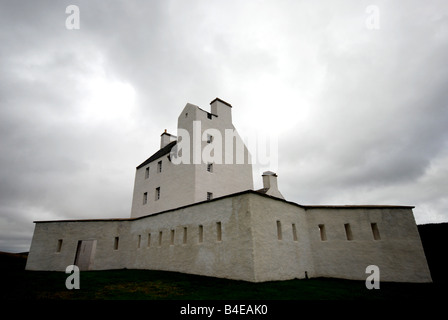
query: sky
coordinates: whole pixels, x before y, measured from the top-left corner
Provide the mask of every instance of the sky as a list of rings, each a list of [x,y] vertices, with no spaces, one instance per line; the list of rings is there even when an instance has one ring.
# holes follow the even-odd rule
[[[448,222],[448,6],[447,1],[377,1],[219,0],[123,1],[14,1],[2,0],[0,4],[0,251],[19,252],[29,251],[35,220],[44,220],[130,217],[135,167],[159,149],[161,133],[166,129],[175,135],[178,116],[188,102],[210,111],[210,101],[218,97],[232,104],[233,123],[241,136],[267,135],[278,140],[276,173],[280,190],[287,200],[302,204],[364,204],[413,205],[417,224]],[[254,163],[254,187],[262,188],[261,173],[268,168]],[[79,21],[75,12],[67,9],[72,4],[79,9]]]

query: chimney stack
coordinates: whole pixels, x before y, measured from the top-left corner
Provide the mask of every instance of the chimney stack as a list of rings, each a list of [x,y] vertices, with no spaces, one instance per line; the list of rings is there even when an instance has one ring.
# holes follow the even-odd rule
[[[175,136],[168,133],[167,132],[166,128],[165,130],[161,135],[161,142],[160,147],[161,149],[167,145],[171,142],[176,138]]]
[[[232,116],[231,111],[232,107],[231,104],[225,101],[218,98],[216,98],[210,103],[211,107],[211,114],[218,116],[218,119],[224,122],[230,123],[231,125],[232,121]]]
[[[265,194],[283,199],[285,198],[283,196],[278,189],[277,180],[277,174],[271,171],[264,171],[262,175],[263,183],[263,187],[266,191]]]

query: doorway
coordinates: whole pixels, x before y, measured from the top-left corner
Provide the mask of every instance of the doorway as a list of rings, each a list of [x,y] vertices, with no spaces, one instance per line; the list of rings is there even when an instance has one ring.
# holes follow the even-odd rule
[[[93,264],[93,260],[95,252],[96,246],[96,241],[98,240],[79,240],[78,242],[76,254],[74,264],[78,266],[78,267],[81,271],[90,270]]]

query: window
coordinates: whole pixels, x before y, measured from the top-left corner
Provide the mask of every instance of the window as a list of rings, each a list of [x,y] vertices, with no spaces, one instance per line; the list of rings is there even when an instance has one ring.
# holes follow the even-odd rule
[[[140,248],[141,244],[141,235],[138,235],[137,246],[137,248]]]
[[[157,169],[158,173],[161,173],[162,171],[162,161],[159,161],[158,164]]]
[[[61,252],[62,247],[63,239],[59,239],[57,243],[57,249],[56,251],[57,253]]]
[[[213,141],[213,136],[209,134],[207,134],[207,143],[212,143]]]
[[[298,240],[297,235],[296,226],[293,222],[292,226],[293,240],[293,241],[297,241]]]
[[[114,250],[118,250],[119,244],[119,237],[115,237],[114,242]]]
[[[208,119],[212,119],[212,114],[211,113],[207,113],[207,117]]]
[[[323,224],[319,224],[318,226],[319,228],[321,241],[326,241],[327,239],[325,225]]]
[[[198,230],[198,242],[201,243],[203,242],[203,226],[201,225],[199,225]]]
[[[175,234],[175,230],[173,228],[171,231],[170,241],[170,245],[174,245]]]
[[[148,197],[148,193],[146,191],[143,195],[143,205],[147,204]]]
[[[346,236],[347,240],[351,241],[352,239],[353,241],[353,237],[351,227],[349,223],[345,223],[347,224],[344,224],[345,232],[346,232]]]
[[[216,225],[217,237],[217,241],[222,241],[222,229],[221,222],[217,222]]]
[[[371,227],[374,240],[381,240],[380,234],[378,228],[377,223],[371,223]]]
[[[207,201],[209,201],[213,199],[213,193],[209,192],[207,192]]]
[[[148,179],[149,177],[149,168],[148,166],[145,170],[145,179]]]
[[[211,173],[213,172],[213,163],[207,163],[207,171]]]
[[[187,242],[187,227],[182,228],[184,229],[183,238],[183,244],[186,244]]]
[[[282,240],[282,235],[281,222],[279,221],[276,222],[277,226],[277,232],[278,240]]]
[[[162,244],[162,231],[159,232],[158,246],[160,247]]]
[[[185,118],[189,117],[188,116],[188,111],[185,115]]]
[[[149,248],[151,245],[151,233],[148,234],[147,247]]]
[[[155,193],[155,200],[159,200],[160,198],[160,187],[157,187]]]

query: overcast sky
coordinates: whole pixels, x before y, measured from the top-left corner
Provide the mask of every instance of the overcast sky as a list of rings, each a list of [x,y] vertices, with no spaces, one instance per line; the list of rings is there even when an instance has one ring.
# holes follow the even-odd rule
[[[303,204],[382,204],[415,205],[414,214],[418,224],[448,221],[448,5],[446,1],[268,1],[90,1],[5,1],[0,1],[0,251],[29,251],[35,220],[128,217],[130,213],[135,167],[157,150],[163,130],[176,134],[177,118],[187,102],[208,110],[210,101],[218,97],[232,104],[234,125],[243,137],[258,132],[278,137],[278,161],[279,188],[287,200]],[[71,30],[66,27],[68,5],[77,5],[80,12],[80,28]],[[261,188],[261,166],[254,166],[254,188]]]

